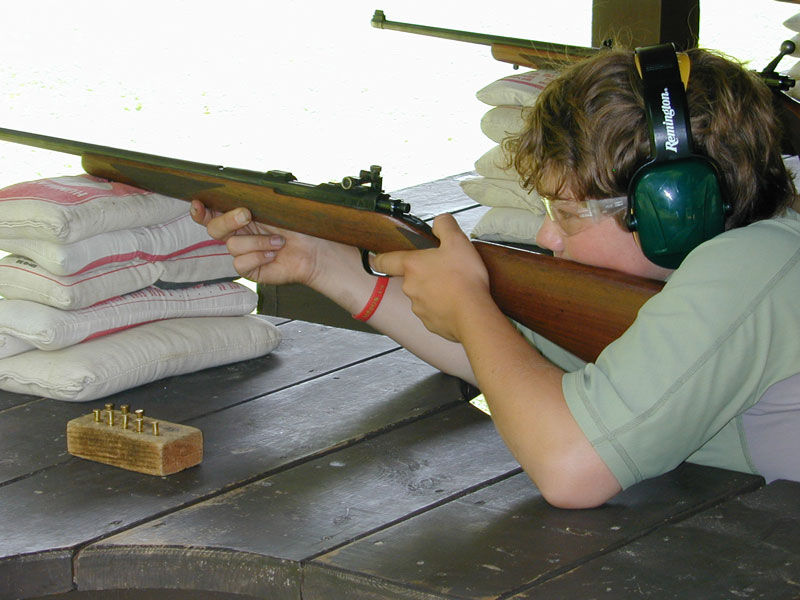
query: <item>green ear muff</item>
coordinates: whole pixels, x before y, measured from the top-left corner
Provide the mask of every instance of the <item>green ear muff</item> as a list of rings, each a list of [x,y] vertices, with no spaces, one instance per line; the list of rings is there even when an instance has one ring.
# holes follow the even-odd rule
[[[649,165],[647,169],[638,171],[632,182],[628,223],[629,229],[636,231],[642,251],[650,261],[664,268],[676,269],[690,251],[700,244],[724,231],[725,210],[716,172],[712,164],[698,157],[687,158]]]
[[[672,43],[636,49],[636,58],[644,86],[644,99],[651,144],[651,159],[634,173],[629,185],[628,229],[637,233],[639,243],[646,257],[652,262],[662,267],[676,269],[688,253],[700,244],[724,231],[724,225],[727,209],[716,168],[711,161],[693,152],[687,103],[676,54]]]

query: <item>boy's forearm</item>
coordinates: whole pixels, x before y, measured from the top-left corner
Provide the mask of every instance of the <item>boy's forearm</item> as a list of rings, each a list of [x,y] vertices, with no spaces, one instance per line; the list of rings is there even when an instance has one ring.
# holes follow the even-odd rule
[[[382,303],[368,324],[392,338],[421,359],[445,373],[458,377],[474,385],[476,381],[465,351],[461,344],[449,341],[429,331],[418,317],[412,312],[410,299],[402,292],[402,277],[391,278]]]
[[[362,299],[366,302],[374,286],[374,278],[368,275],[361,266],[359,251],[355,248],[331,242],[323,242],[327,246],[318,253],[313,276],[307,285],[312,289],[324,295],[352,314],[358,313],[363,303],[359,305]]]
[[[402,291],[402,277],[392,277],[378,307],[368,321],[369,325],[379,332],[392,338],[418,357],[440,370],[474,384],[475,379],[463,348],[460,344],[448,341],[429,331],[412,311],[410,301]],[[377,282],[376,278],[366,273],[362,265],[359,251],[354,248],[337,245],[325,253],[324,264],[319,265],[318,272],[309,286],[327,297],[352,314],[359,313],[370,298]]]
[[[561,385],[564,372],[545,358],[525,341],[497,308],[494,312],[483,311],[466,330],[462,340],[480,388],[485,396],[498,430],[514,456],[550,502],[563,507],[595,506],[619,491],[618,483],[598,455],[572,416],[564,398]]]

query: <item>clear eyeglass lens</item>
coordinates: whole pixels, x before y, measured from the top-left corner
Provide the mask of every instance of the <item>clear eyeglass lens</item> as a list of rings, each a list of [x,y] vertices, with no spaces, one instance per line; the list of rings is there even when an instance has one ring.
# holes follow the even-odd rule
[[[621,197],[601,199],[591,199],[583,201],[563,200],[551,200],[543,197],[542,199],[547,213],[551,220],[557,224],[567,235],[573,235],[600,221],[603,217],[615,215],[627,209],[627,197]]]

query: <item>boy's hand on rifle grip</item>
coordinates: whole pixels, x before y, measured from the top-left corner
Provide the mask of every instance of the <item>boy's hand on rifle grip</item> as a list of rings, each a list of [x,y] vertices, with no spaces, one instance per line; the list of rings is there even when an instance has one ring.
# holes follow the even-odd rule
[[[404,277],[402,290],[412,301],[412,309],[430,331],[452,341],[462,341],[460,331],[479,318],[486,306],[495,306],[489,292],[489,275],[478,253],[450,213],[436,216],[432,230],[441,242],[438,248],[425,250],[389,252],[375,256],[375,269],[387,274]]]

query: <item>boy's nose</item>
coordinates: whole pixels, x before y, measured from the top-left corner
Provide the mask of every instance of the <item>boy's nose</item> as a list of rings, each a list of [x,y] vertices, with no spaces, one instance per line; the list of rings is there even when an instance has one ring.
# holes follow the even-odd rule
[[[559,252],[563,250],[564,246],[563,239],[563,234],[560,229],[549,217],[545,217],[544,221],[536,236],[536,244],[541,247],[555,252]]]

